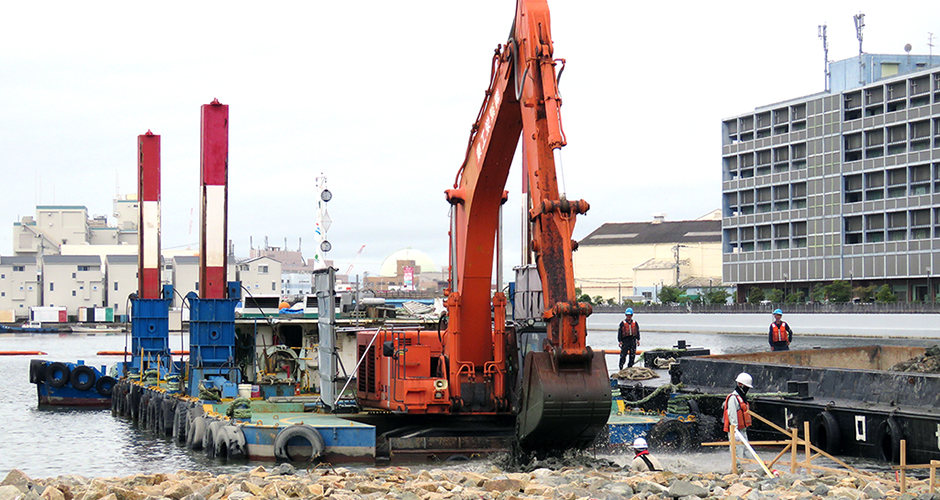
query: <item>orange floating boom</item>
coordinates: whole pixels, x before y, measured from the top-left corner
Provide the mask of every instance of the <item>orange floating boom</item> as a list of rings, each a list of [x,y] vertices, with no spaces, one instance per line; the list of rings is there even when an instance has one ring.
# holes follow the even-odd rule
[[[0,351],[0,356],[9,356],[30,355],[45,355],[48,353],[41,351]]]
[[[104,351],[98,351],[96,355],[103,356],[122,356],[127,355],[129,356],[133,354],[122,351],[118,351],[106,350]],[[175,351],[171,351],[172,355],[189,355],[189,351],[187,350],[180,351],[179,349]]]

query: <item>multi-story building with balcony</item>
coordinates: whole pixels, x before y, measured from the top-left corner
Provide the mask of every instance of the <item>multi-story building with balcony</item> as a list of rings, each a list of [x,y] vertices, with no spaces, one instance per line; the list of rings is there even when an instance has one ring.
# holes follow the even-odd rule
[[[831,64],[831,91],[766,106],[722,121],[722,211],[723,281],[736,284],[740,301],[752,287],[783,289],[785,293],[802,291],[808,296],[812,287],[843,279],[857,286],[890,284],[902,300],[933,300],[940,283],[940,227],[940,68],[926,56],[867,54]]]

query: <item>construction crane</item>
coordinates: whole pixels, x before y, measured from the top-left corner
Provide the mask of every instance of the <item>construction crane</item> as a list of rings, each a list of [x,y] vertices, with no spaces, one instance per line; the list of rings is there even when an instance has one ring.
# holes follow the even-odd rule
[[[363,251],[366,245],[362,245],[352,259],[349,266],[346,270],[345,275],[349,276],[353,269],[355,261],[360,255]]]
[[[446,190],[446,198],[452,206],[450,233],[450,272],[446,303],[448,318],[446,330],[385,332],[379,339],[379,350],[359,367],[359,396],[364,405],[411,414],[516,415],[516,434],[524,449],[542,452],[588,446],[605,426],[610,412],[611,392],[605,358],[586,345],[586,318],[592,311],[590,305],[576,302],[572,260],[574,220],[590,208],[585,200],[569,201],[558,185],[556,159],[565,143],[559,110],[561,101],[557,85],[556,65],[565,61],[554,59],[548,6],[545,0],[517,0],[515,19],[507,43],[498,48],[492,62],[490,86],[472,130],[466,154],[452,189]],[[523,142],[523,166],[528,186],[531,245],[542,284],[547,336],[541,349],[526,353],[520,378],[512,361],[517,355],[513,329],[507,329],[505,294],[491,291],[494,251],[499,225],[499,210],[509,195],[503,190],[520,136]],[[374,334],[359,334],[359,351],[368,354]]]

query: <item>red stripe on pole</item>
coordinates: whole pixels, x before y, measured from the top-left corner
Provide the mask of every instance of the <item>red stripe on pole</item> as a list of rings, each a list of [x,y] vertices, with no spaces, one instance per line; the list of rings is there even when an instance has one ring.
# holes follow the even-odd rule
[[[160,297],[161,286],[159,262],[160,248],[160,225],[159,214],[161,169],[160,160],[161,151],[160,136],[149,131],[145,134],[138,136],[138,264],[138,297],[145,299],[155,299]]]
[[[225,298],[226,282],[227,203],[228,121],[228,106],[222,104],[216,99],[212,103],[202,106],[201,123],[201,216],[202,220],[200,254],[200,297],[207,299]]]

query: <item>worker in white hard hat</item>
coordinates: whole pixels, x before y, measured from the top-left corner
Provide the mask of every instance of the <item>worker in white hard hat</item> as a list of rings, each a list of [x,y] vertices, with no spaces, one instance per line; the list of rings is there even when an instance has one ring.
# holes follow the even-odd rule
[[[657,459],[649,454],[647,441],[643,438],[636,438],[633,444],[633,448],[635,453],[635,457],[631,465],[632,470],[640,472],[653,471],[662,471],[663,469],[661,465]]]
[[[747,428],[752,425],[751,415],[748,413],[749,405],[746,394],[753,385],[753,380],[750,374],[743,372],[735,378],[736,388],[726,398],[723,405],[724,423],[724,431],[728,433],[729,441],[735,440],[735,430],[740,431],[744,438],[747,439]],[[742,457],[744,454],[744,446],[739,447]]]

